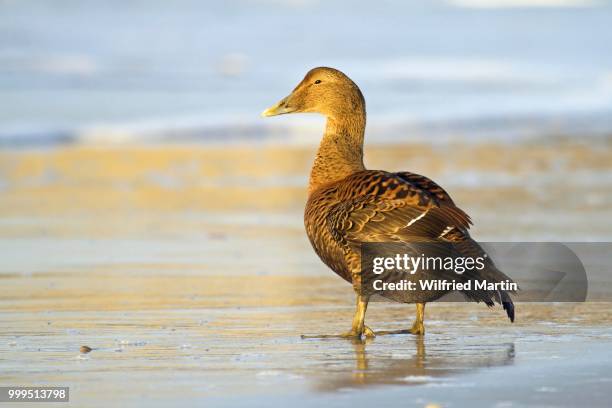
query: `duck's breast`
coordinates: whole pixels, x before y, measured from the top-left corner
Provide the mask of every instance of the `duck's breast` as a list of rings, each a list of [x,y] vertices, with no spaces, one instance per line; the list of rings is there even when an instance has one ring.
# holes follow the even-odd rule
[[[351,275],[345,258],[346,254],[341,244],[333,234],[329,226],[331,210],[339,203],[337,195],[337,190],[335,186],[330,186],[318,190],[311,193],[305,207],[304,220],[307,235],[316,253],[325,264],[341,277],[351,283]]]

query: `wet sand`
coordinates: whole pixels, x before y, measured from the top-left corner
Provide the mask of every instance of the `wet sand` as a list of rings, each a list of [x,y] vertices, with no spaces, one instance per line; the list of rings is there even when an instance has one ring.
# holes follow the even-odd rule
[[[312,154],[312,147],[242,147],[237,149],[175,146],[123,147],[100,146],[0,152],[0,283],[0,384],[71,386],[71,401],[77,406],[164,406],[168,405],[263,406],[274,402],[299,406],[313,405],[492,406],[608,406],[612,377],[612,315],[609,303],[559,304],[517,304],[517,321],[510,325],[500,308],[488,309],[484,305],[445,303],[427,305],[425,339],[407,335],[381,336],[365,342],[301,339],[299,334],[336,333],[347,329],[352,313],[352,289],[326,269],[312,253],[300,223],[306,177]],[[612,157],[609,147],[562,144],[551,146],[476,145],[442,149],[430,146],[378,146],[367,151],[370,166],[426,173],[443,185],[476,220],[475,236],[483,240],[609,240]],[[366,322],[375,330],[406,328],[413,320],[414,306],[372,303]],[[83,344],[94,349],[86,355],[78,351]]]

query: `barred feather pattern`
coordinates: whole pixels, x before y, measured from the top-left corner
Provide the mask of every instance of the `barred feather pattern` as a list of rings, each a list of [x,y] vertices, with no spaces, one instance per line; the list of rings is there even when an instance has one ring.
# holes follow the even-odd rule
[[[393,173],[375,170],[363,170],[311,192],[305,211],[305,224],[308,237],[317,254],[331,269],[358,289],[361,283],[360,244],[368,242],[413,242],[452,243],[466,256],[484,253],[483,249],[470,236],[468,231],[472,223],[469,216],[455,205],[448,193],[431,180],[421,175],[407,172]],[[468,299],[492,306],[496,302],[504,304],[504,309],[512,303],[508,293],[486,292],[463,292]],[[467,274],[464,279],[476,278],[494,281],[511,280],[489,260],[486,268],[477,275]],[[412,302],[408,294],[401,299],[406,302]]]

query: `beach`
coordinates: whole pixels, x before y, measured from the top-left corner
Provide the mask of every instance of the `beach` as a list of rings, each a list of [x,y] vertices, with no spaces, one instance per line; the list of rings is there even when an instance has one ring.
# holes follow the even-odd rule
[[[366,341],[300,339],[301,334],[338,333],[347,329],[353,310],[352,289],[317,260],[303,231],[302,216],[308,171],[315,147],[256,144],[231,147],[198,145],[106,145],[6,150],[0,153],[2,196],[0,203],[2,297],[0,301],[0,383],[10,385],[69,386],[71,402],[84,406],[195,404],[226,406],[285,404],[371,405],[398,400],[409,406],[542,406],[607,405],[612,337],[610,303],[517,304],[517,321],[511,325],[502,310],[469,303],[438,303],[427,305],[425,338],[408,335],[382,336]],[[374,145],[365,149],[368,166],[425,173],[445,187],[475,221],[474,236],[480,240],[533,240],[604,241],[612,232],[607,223],[612,186],[604,174],[611,172],[610,148],[570,142],[549,144],[469,144],[441,147],[434,144]],[[375,331],[408,328],[414,315],[414,306],[373,302],[366,321]],[[88,353],[78,352],[82,345],[94,349]],[[584,181],[598,179],[596,186]],[[528,176],[537,170],[537,180]]]

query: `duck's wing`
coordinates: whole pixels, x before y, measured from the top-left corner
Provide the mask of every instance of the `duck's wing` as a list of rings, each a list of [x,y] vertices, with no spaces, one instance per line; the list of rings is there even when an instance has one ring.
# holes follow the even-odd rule
[[[338,191],[339,204],[331,211],[328,220],[328,225],[334,235],[344,240],[352,242],[380,242],[416,240],[424,241],[453,240],[469,237],[468,230],[471,224],[470,216],[456,206],[446,191],[426,177],[408,172],[390,173],[379,171],[366,171],[345,179]]]
[[[360,251],[361,244],[371,242],[386,242],[403,243],[410,245],[417,243],[434,243],[452,244],[453,248],[464,256],[478,257],[485,253],[481,246],[471,238],[468,231],[471,224],[470,217],[462,210],[456,206],[446,191],[426,177],[408,172],[394,173],[367,171],[350,177],[344,181],[338,190],[339,202],[328,215],[328,228],[338,243],[347,250],[350,269],[361,268],[360,257],[356,256]],[[488,258],[487,269],[462,275],[462,280],[482,279],[499,282],[509,278],[495,267],[494,263]],[[507,294],[478,292],[464,294],[470,299],[483,302],[491,306],[494,300],[504,304],[504,308],[510,308],[511,300]],[[457,277],[449,274],[449,278]],[[511,312],[507,309],[509,317]]]

